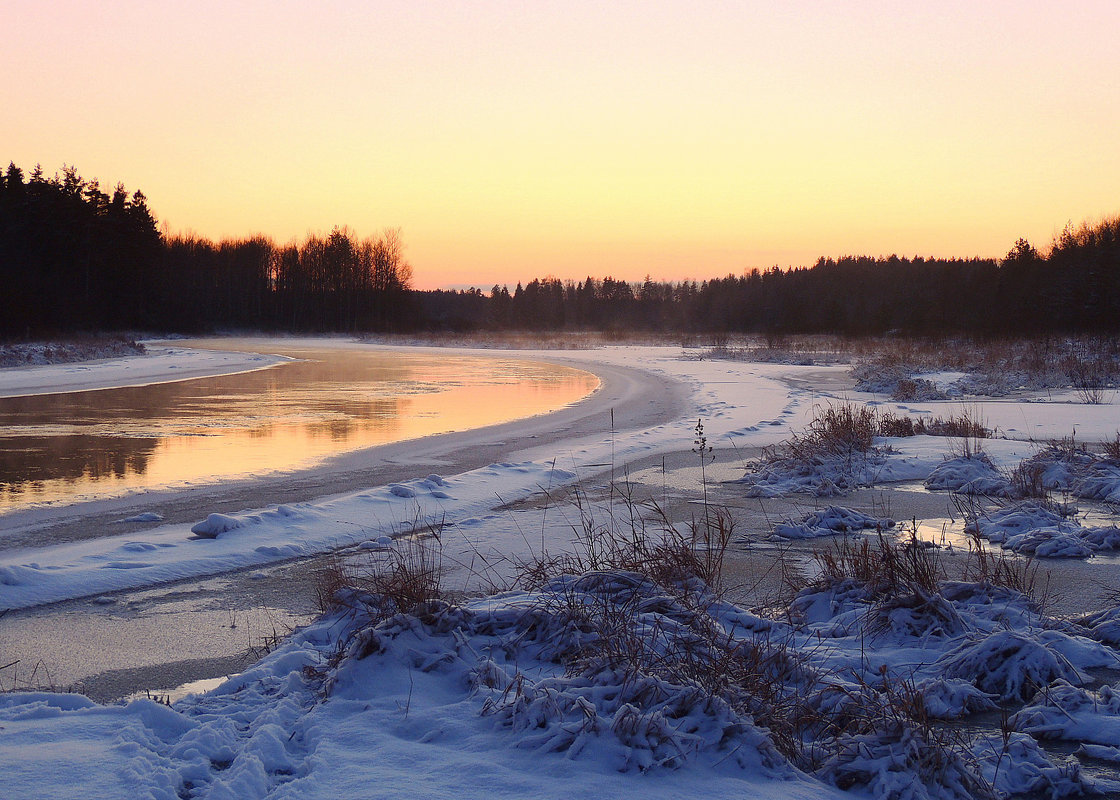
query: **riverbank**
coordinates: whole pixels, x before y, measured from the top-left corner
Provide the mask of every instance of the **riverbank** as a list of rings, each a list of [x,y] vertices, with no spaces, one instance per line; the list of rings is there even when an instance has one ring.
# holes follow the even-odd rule
[[[836,504],[902,523],[911,517],[958,528],[947,494],[916,486],[954,447],[947,437],[923,436],[889,440],[881,478],[908,482],[878,484],[834,498],[802,494],[752,498],[739,478],[763,449],[804,430],[820,408],[848,399],[883,405],[883,398],[853,392],[844,368],[712,361],[680,348],[620,347],[564,354],[561,361],[598,374],[603,387],[587,400],[555,414],[477,431],[428,438],[341,456],[315,472],[193,494],[88,512],[72,520],[41,521],[58,542],[0,553],[0,597],[28,607],[8,614],[0,631],[0,653],[23,647],[21,666],[41,660],[40,684],[85,691],[102,701],[237,672],[212,694],[184,701],[154,722],[147,700],[128,706],[68,706],[58,714],[72,726],[111,724],[177,742],[212,733],[208,720],[248,714],[253,717],[249,739],[228,745],[242,768],[257,762],[274,726],[296,745],[282,747],[253,785],[279,787],[294,773],[302,786],[331,787],[338,773],[316,765],[352,763],[370,740],[414,758],[462,758],[475,748],[447,729],[448,718],[507,773],[500,785],[524,785],[506,737],[473,707],[482,701],[440,682],[446,659],[419,628],[412,648],[375,671],[362,655],[338,673],[332,665],[343,644],[347,620],[326,618],[295,634],[259,665],[249,663],[318,615],[320,589],[340,570],[372,569],[411,546],[407,532],[428,532],[439,555],[445,598],[473,597],[470,614],[512,613],[524,599],[515,581],[525,561],[576,552],[589,538],[662,528],[649,503],[657,503],[677,532],[716,508],[727,509],[733,528],[722,566],[727,598],[753,611],[720,606],[737,637],[779,630],[804,638],[804,655],[831,676],[856,667],[864,650],[859,637],[822,616],[805,629],[790,627],[788,574],[810,577],[819,540],[784,543],[770,537],[775,525]],[[1109,409],[1079,405],[1064,396],[1041,396],[969,405],[1016,437],[985,440],[985,452],[1004,470],[1073,426],[1092,435],[1110,424]],[[1089,563],[1053,562],[1045,613],[1069,617],[1104,604],[1118,587],[1104,558]],[[722,751],[710,767],[737,787],[744,774],[794,796],[827,797],[833,791],[813,780],[777,784],[725,764]],[[193,769],[216,786],[235,776],[223,766],[198,766],[158,743],[150,755],[173,772]],[[891,671],[942,659],[955,640],[925,637],[918,655],[878,656]],[[1107,647],[1070,634],[1055,646],[1086,668],[1106,664]],[[472,648],[514,645],[480,640],[460,640],[453,655],[504,681]],[[945,415],[960,404],[914,402],[890,406],[909,415]],[[181,521],[116,523],[121,513],[181,513]],[[1065,631],[1068,621],[1030,616],[1027,625]],[[272,720],[273,696],[292,706],[291,718]],[[45,730],[12,718],[21,741]],[[24,696],[27,706],[54,708],[55,696]],[[218,532],[215,540],[190,535],[199,525]],[[592,774],[618,776],[614,768],[592,763]],[[532,681],[555,668],[532,662]],[[519,357],[556,359],[557,354],[518,351]],[[678,773],[712,780],[708,767]],[[319,674],[335,689],[316,695]],[[355,726],[363,729],[353,742],[342,732]],[[133,527],[111,536],[102,535],[117,524]],[[625,778],[617,789],[631,793],[636,786]],[[661,776],[654,797],[674,780]],[[988,621],[968,621],[979,635]],[[871,663],[864,681],[880,674]]]
[[[0,368],[0,398],[29,396],[139,386],[234,374],[268,368],[288,360],[283,356],[260,353],[196,349],[165,340],[145,342],[146,354],[70,362]]]

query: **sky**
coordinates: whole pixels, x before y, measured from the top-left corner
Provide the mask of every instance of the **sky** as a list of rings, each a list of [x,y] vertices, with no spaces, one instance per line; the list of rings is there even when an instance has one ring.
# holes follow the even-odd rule
[[[417,288],[514,283],[535,277],[708,278],[759,268],[811,265],[820,255],[1003,256],[1021,235],[1044,249],[1064,225],[1120,214],[1120,46],[1120,2],[669,2],[497,1],[451,2],[209,2],[1,0],[0,160],[52,173],[67,164],[104,185],[141,189],[166,230],[218,239],[263,233],[282,243],[346,225],[362,236],[400,227]]]

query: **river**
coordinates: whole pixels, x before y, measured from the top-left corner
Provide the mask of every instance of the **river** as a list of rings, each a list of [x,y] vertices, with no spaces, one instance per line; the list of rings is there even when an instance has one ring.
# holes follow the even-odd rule
[[[550,412],[580,400],[599,386],[596,376],[570,367],[498,355],[467,355],[456,352],[404,350],[357,345],[329,346],[280,340],[222,340],[178,343],[183,346],[253,351],[262,349],[291,359],[266,369],[222,376],[140,386],[0,399],[0,514],[45,503],[55,504],[117,496],[151,489],[182,488],[309,469],[329,457],[383,444],[472,429]]]

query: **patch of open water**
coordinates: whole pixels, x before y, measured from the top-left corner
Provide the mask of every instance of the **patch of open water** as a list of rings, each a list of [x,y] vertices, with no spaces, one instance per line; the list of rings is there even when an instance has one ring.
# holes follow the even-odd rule
[[[307,468],[335,455],[387,443],[476,428],[554,411],[584,398],[600,385],[596,376],[569,367],[500,356],[385,350],[372,346],[339,348],[275,344],[267,349],[295,359],[265,370],[144,386],[0,399],[0,513],[40,503],[115,496],[138,490],[200,484]],[[234,341],[222,341],[221,349],[255,349]]]

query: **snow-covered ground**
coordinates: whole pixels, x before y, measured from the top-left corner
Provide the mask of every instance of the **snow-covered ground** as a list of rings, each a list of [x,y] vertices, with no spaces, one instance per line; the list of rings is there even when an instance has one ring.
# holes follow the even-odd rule
[[[16,694],[0,698],[0,797],[70,797],[76,785],[94,797],[485,796],[491,797],[724,796],[823,797],[843,794],[771,757],[753,726],[738,727],[740,743],[721,746],[699,734],[688,742],[680,767],[642,776],[642,747],[600,734],[623,711],[591,698],[592,707],[578,706],[578,690],[549,684],[556,670],[535,657],[514,665],[537,681],[535,697],[575,703],[592,723],[583,745],[550,746],[563,731],[536,740],[513,720],[515,735],[481,713],[486,696],[502,699],[501,679],[483,691],[476,680],[485,652],[509,645],[491,635],[413,630],[371,661],[335,660],[342,629],[355,621],[334,616],[317,622],[251,669],[211,693],[167,708],[146,700],[106,708],[72,695]],[[605,389],[569,415],[545,443],[531,438],[547,428],[549,420],[505,426],[501,461],[460,472],[410,473],[404,451],[395,449],[401,471],[390,483],[303,502],[220,514],[201,507],[191,522],[161,525],[151,509],[127,508],[127,517],[150,513],[151,528],[68,543],[26,547],[0,553],[0,608],[21,608],[287,560],[354,545],[375,555],[397,547],[390,537],[427,525],[443,530],[448,560],[464,565],[475,556],[495,563],[568,547],[580,512],[537,510],[519,517],[496,508],[616,470],[635,460],[693,449],[700,420],[707,446],[745,451],[777,444],[808,425],[819,406],[849,400],[908,416],[955,416],[963,407],[954,401],[892,403],[875,394],[851,392],[845,368],[702,360],[694,351],[653,347],[612,347],[582,352],[518,351],[518,357],[560,360],[601,374]],[[1089,443],[1114,438],[1120,419],[1116,404],[1088,405],[1072,393],[968,402],[968,413],[1005,437],[983,441],[991,466],[1008,472],[1051,440],[1072,434]],[[127,385],[269,366],[275,359],[261,355],[149,348],[153,355],[88,364],[0,370],[0,394],[13,395]],[[827,614],[808,597],[807,637],[816,637],[820,669],[835,669],[864,647],[850,631],[871,610],[852,597],[831,600]],[[865,467],[864,482],[924,481],[947,459],[950,443],[945,437],[922,436],[878,442],[887,454]],[[966,616],[949,667],[983,656],[965,647],[987,645],[996,621],[970,607],[949,614]],[[1073,670],[1103,666],[1107,655],[1100,646],[1051,640]],[[684,399],[654,425],[627,426],[639,411],[676,392]],[[928,643],[900,646],[891,665],[914,658],[940,659]],[[516,608],[528,601],[521,595],[476,601],[470,608]],[[327,696],[310,676],[328,662],[335,689]],[[456,447],[490,442],[492,431],[458,437]],[[495,576],[473,565],[460,572],[481,582]],[[1024,608],[1014,612],[1028,629],[1043,625]],[[646,376],[620,390],[634,369]],[[947,687],[945,696],[967,696],[961,687]],[[443,659],[451,635],[455,657]],[[827,524],[803,520],[804,531]],[[822,635],[837,643],[820,649]]]
[[[0,398],[136,386],[243,372],[270,367],[288,359],[279,355],[187,348],[168,343],[154,343],[146,344],[147,354],[61,364],[47,364],[0,369]]]
[[[640,390],[683,382],[689,397],[675,419],[646,429],[611,431],[609,419],[602,419],[599,433],[535,446],[531,438],[512,441],[502,461],[457,475],[438,475],[439,483],[405,470],[390,484],[289,506],[250,509],[236,515],[237,527],[215,538],[201,538],[191,531],[211,513],[200,507],[198,520],[73,543],[5,551],[0,557],[0,607],[17,608],[259,565],[358,544],[437,521],[451,525],[485,516],[492,507],[603,472],[608,464],[621,468],[632,460],[691,448],[698,419],[710,446],[725,450],[773,445],[806,426],[818,407],[843,400],[883,403],[877,396],[836,390],[816,392],[792,386],[788,381],[834,383],[845,375],[845,367],[809,367],[702,360],[676,348],[621,347],[566,354],[563,360],[611,375],[610,368],[637,367],[656,378]],[[1021,402],[997,401],[969,403],[969,413],[1010,438],[985,440],[984,449],[997,465],[1009,469],[1048,441],[1076,432],[1080,439],[1091,442],[1113,436],[1120,419],[1115,406],[1077,404],[1070,395]],[[226,371],[270,362],[269,357],[172,348],[166,354],[104,362],[104,385],[118,385],[142,374],[145,380],[178,379],[181,372]],[[889,441],[896,453],[867,469],[873,482],[924,481],[946,456],[950,441],[943,437],[920,436]],[[85,365],[85,373],[75,373],[73,364],[35,368],[35,385],[65,390],[98,386],[97,365]],[[898,414],[948,416],[960,411],[960,403],[934,402],[882,405]],[[33,525],[36,515],[82,513],[79,506],[22,513],[22,525]],[[1,371],[0,387],[31,386]],[[648,397],[630,395],[618,399],[631,406],[655,402]],[[556,358],[553,352],[518,351],[523,358]],[[133,508],[120,519],[133,519],[150,510]],[[410,449],[397,448],[388,461],[401,460]],[[475,529],[478,540],[489,545],[484,527]],[[770,493],[785,493],[793,487],[781,483]],[[479,443],[489,440],[485,431],[472,434]],[[618,421],[624,410],[611,407]]]

